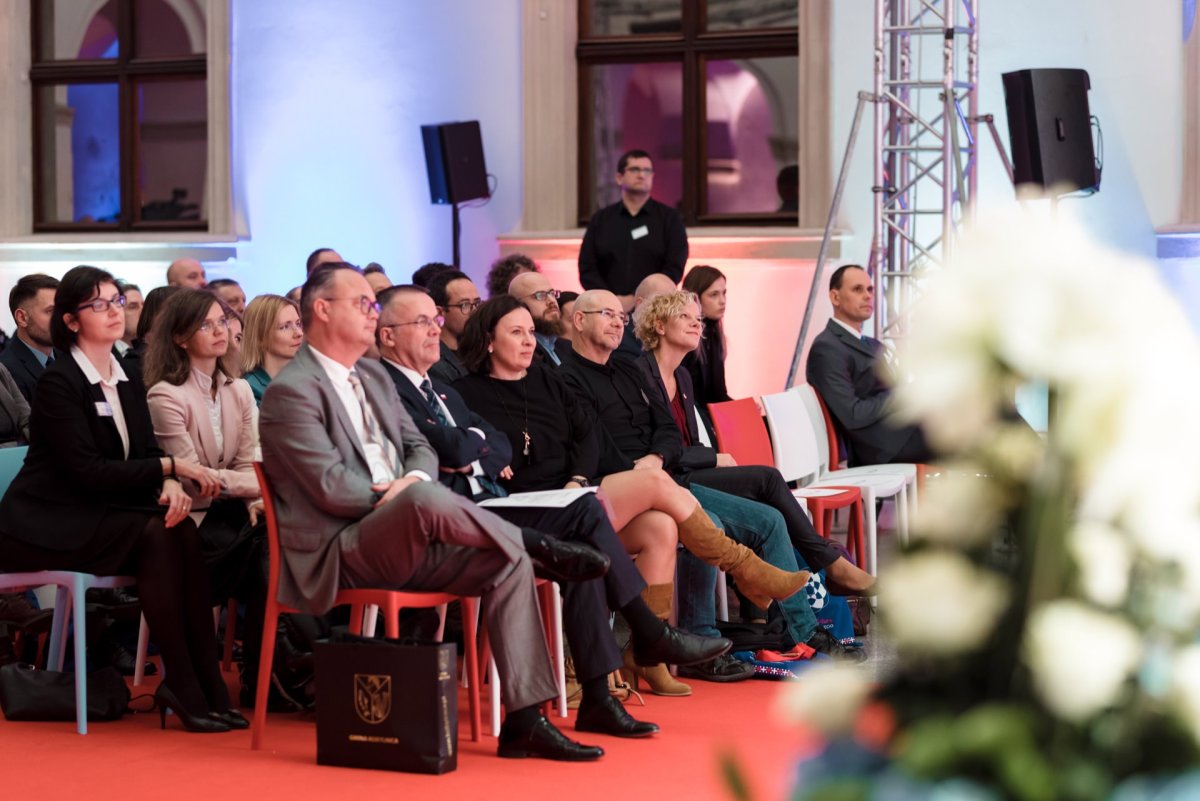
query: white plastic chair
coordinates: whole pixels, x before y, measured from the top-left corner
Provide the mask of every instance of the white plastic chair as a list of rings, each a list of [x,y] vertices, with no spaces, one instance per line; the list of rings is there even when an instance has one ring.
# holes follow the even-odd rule
[[[538,608],[543,609],[546,604],[545,592],[549,592],[550,626],[546,628],[558,692],[557,703],[559,718],[568,718],[564,637],[562,622],[562,596],[558,583],[552,581],[538,582],[538,594],[543,596]],[[489,653],[489,680],[491,727],[491,735],[498,738],[501,728],[501,711],[500,680],[494,654]]]

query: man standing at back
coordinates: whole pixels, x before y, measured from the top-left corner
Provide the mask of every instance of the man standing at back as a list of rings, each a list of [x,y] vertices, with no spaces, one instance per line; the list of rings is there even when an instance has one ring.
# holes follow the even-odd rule
[[[843,265],[833,272],[828,291],[834,314],[826,327],[813,341],[806,366],[806,380],[821,396],[847,446],[850,465],[894,463],[918,463],[931,461],[932,455],[919,426],[895,424],[887,418],[891,388],[879,373],[884,347],[880,341],[862,333],[862,324],[871,318],[874,310],[874,285],[868,273],[859,265]],[[830,454],[830,462],[836,462],[837,454]]]
[[[0,355],[0,362],[11,374],[25,400],[32,405],[34,389],[39,378],[55,357],[49,329],[59,280],[47,275],[34,274],[21,277],[10,292],[9,307],[17,327],[15,336]]]
[[[351,264],[335,263],[317,268],[304,285],[300,309],[307,341],[289,365],[272,381],[259,410],[264,466],[278,502],[282,559],[279,600],[318,615],[330,609],[339,588],[387,588],[412,591],[441,591],[466,596],[482,595],[482,613],[499,671],[507,715],[498,741],[500,757],[534,756],[575,761],[598,759],[603,751],[567,740],[539,711],[539,705],[557,693],[541,630],[530,555],[522,545],[521,531],[432,480],[438,474],[438,457],[404,410],[390,378],[379,363],[361,359],[374,341],[379,309],[367,280]]]
[[[650,155],[642,150],[631,150],[622,155],[617,164],[616,182],[621,190],[621,198],[617,203],[597,211],[590,221],[582,242],[579,259],[580,281],[584,289],[605,289],[617,295],[624,311],[628,314],[633,309],[635,291],[640,281],[654,273],[664,273],[676,284],[682,279],[684,266],[688,256],[688,243],[682,216],[674,209],[650,198],[653,182],[653,166]]]

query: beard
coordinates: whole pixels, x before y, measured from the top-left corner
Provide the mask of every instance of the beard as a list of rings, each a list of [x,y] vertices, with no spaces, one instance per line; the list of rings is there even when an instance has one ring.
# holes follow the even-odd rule
[[[535,332],[543,335],[556,337],[561,336],[564,329],[564,322],[561,315],[554,319],[547,319],[543,317],[534,319],[534,326]]]

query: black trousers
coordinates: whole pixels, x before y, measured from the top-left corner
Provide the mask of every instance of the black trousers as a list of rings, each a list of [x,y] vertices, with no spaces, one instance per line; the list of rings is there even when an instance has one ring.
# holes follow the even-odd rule
[[[793,546],[800,553],[810,569],[815,572],[829,566],[842,555],[836,545],[816,533],[806,513],[800,506],[776,468],[763,466],[738,466],[696,470],[682,477],[680,483],[698,485],[769,505],[779,511],[783,517]]]
[[[580,683],[605,675],[620,667],[622,661],[609,625],[609,609],[620,609],[639,595],[646,585],[612,527],[602,505],[590,494],[564,508],[548,508],[488,507],[500,517],[520,527],[531,528],[559,539],[578,541],[596,548],[610,557],[611,566],[604,578],[583,582],[566,583],[563,587],[563,623],[564,633],[570,645],[577,678]]]

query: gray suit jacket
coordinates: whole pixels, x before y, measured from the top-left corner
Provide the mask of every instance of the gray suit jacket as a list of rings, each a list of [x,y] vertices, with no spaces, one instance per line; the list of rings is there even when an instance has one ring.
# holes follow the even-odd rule
[[[268,386],[261,405],[259,428],[264,467],[275,495],[283,555],[278,600],[303,610],[322,613],[331,607],[338,588],[340,557],[336,542],[341,532],[370,513],[376,500],[366,457],[333,385],[307,343]],[[384,432],[396,446],[401,463],[401,474],[420,469],[436,479],[438,472],[437,455],[407,414],[391,380],[379,362],[363,359],[355,365],[366,396]]]
[[[879,355],[883,347],[879,341],[868,337],[865,341],[855,336],[831,318],[824,330],[815,339],[811,347],[806,368],[807,381],[823,398],[849,450],[848,458],[851,464],[888,463],[912,435],[912,427],[898,427],[887,420],[887,406],[891,390],[879,371]]]

